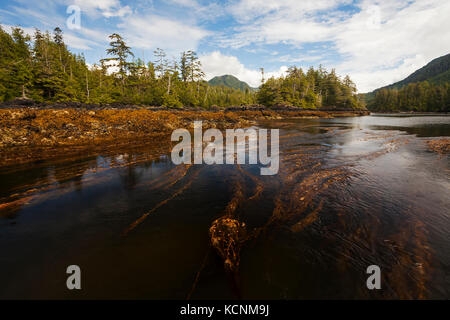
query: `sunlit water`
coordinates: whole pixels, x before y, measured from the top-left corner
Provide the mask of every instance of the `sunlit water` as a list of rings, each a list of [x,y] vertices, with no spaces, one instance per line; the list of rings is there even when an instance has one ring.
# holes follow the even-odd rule
[[[440,155],[428,149],[426,140],[450,135],[450,117],[439,116],[419,117],[371,116],[358,118],[276,121],[260,123],[259,127],[280,129],[280,170],[278,175],[261,177],[258,165],[174,166],[169,159],[170,142],[164,147],[148,146],[137,151],[123,150],[75,161],[70,159],[2,170],[0,176],[0,298],[65,298],[212,299],[246,298],[251,299],[329,299],[450,298],[450,181],[448,155]],[[249,237],[243,244],[237,287],[224,269],[223,262],[210,246],[208,231],[213,221],[222,216],[230,202],[238,204],[232,215],[246,224]],[[82,269],[82,291],[69,291],[66,287],[66,267],[75,264]],[[382,273],[382,290],[370,291],[366,286],[368,265],[379,265]],[[136,220],[141,222],[129,232],[125,233]]]

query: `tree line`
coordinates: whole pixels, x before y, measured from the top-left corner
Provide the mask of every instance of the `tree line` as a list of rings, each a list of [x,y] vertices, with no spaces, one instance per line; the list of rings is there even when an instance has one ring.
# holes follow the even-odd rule
[[[422,82],[412,83],[399,89],[386,89],[386,88],[376,91],[373,99],[369,102],[368,106],[370,110],[380,112],[405,112],[409,111],[418,112],[450,112],[450,84],[446,83],[439,85],[435,84],[431,84],[427,81]]]
[[[303,108],[315,108],[325,106],[333,106],[348,109],[356,109],[364,107],[364,102],[356,92],[356,86],[347,75],[342,79],[337,75],[334,69],[329,73],[320,66],[317,70],[311,67],[306,73],[300,68],[294,67],[289,68],[286,75],[279,78],[271,78],[261,85],[257,95],[257,101],[262,104],[270,107],[276,105],[285,104]]]
[[[52,34],[36,29],[32,38],[20,28],[13,28],[10,34],[0,27],[0,102],[12,100],[19,97],[47,103],[62,102],[76,102],[98,104],[110,104],[114,103],[174,107],[194,107],[207,109],[215,105],[225,107],[235,105],[248,105],[258,103],[271,107],[282,104],[287,104],[302,108],[315,108],[323,106],[332,106],[348,108],[358,108],[364,105],[356,94],[356,87],[348,76],[343,79],[337,76],[334,70],[328,72],[321,67],[317,70],[310,68],[306,74],[298,67],[291,67],[285,76],[270,79],[263,83],[257,91],[235,89],[223,86],[211,86],[204,79],[201,63],[195,51],[186,51],[181,53],[178,59],[169,59],[163,49],[155,49],[153,61],[147,62],[135,57],[131,49],[117,32],[109,36],[110,40],[109,47],[105,50],[108,57],[91,66],[87,64],[83,55],[70,52],[64,42],[63,34],[61,28],[55,28]]]
[[[0,102],[11,100],[19,97],[32,99],[37,102],[76,102],[98,104],[110,104],[115,103],[175,107],[185,106],[207,108],[214,105],[225,106],[255,103],[255,94],[250,91],[242,91],[224,87],[213,87],[203,80],[204,75],[199,58],[195,52],[189,51],[181,53],[179,60],[168,59],[163,49],[154,50],[155,61],[146,63],[141,58],[136,58],[121,36],[115,33],[110,36],[110,47],[105,51],[108,57],[89,67],[83,55],[70,52],[63,40],[63,34],[60,28],[55,28],[52,34],[36,29],[33,37],[27,36],[21,28],[12,28],[11,34],[0,28]]]

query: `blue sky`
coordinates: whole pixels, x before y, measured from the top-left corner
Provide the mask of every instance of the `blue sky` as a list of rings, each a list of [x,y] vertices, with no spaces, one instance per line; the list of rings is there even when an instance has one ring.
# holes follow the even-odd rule
[[[158,47],[165,49],[170,57],[178,58],[181,51],[194,50],[199,54],[208,79],[217,75],[232,74],[254,86],[258,86],[260,79],[259,68],[264,67],[268,76],[280,76],[291,64],[306,68],[321,64],[328,69],[335,68],[340,75],[350,74],[361,93],[402,79],[431,60],[450,52],[450,0],[312,0],[240,0],[218,1],[188,0],[129,0],[0,0],[0,22],[6,30],[12,26],[21,26],[30,34],[36,26],[42,30],[53,30],[57,25],[63,29],[66,43],[73,52],[83,52],[88,63],[94,63],[105,56],[105,50],[108,44],[108,35],[114,32],[122,34],[137,56],[149,61],[153,59],[152,51]],[[71,16],[67,12],[69,5],[80,9],[80,29],[68,28],[67,19]]]

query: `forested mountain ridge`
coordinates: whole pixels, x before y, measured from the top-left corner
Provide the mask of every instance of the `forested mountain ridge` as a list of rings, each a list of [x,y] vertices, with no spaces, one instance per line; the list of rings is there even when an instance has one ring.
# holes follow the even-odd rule
[[[235,89],[238,89],[245,92],[247,90],[255,90],[255,89],[249,86],[246,82],[242,81],[235,77],[231,75],[224,75],[222,76],[217,76],[208,81],[208,83],[212,86],[223,86]]]
[[[411,83],[416,83],[420,82],[427,81],[431,84],[438,85],[443,84],[450,81],[450,54],[446,55],[433,60],[425,66],[419,69],[403,80],[383,88],[390,89],[400,89],[405,86]]]
[[[433,60],[425,66],[419,69],[403,80],[379,89],[365,95],[369,110],[374,111],[388,112],[407,111],[432,112],[446,112],[450,111],[450,54],[449,54]]]

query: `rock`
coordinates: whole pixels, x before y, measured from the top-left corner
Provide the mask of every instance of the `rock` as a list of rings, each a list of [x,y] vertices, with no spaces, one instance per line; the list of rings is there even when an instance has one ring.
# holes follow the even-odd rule
[[[3,103],[3,105],[8,106],[31,106],[35,105],[35,101],[31,99],[27,98],[19,98],[9,101]]]
[[[19,119],[24,116],[22,115],[25,113],[21,112],[12,112],[11,114],[11,118],[12,120]]]
[[[20,119],[23,120],[31,120],[36,119],[37,115],[36,117],[36,113],[32,112],[30,112],[26,114]]]
[[[70,123],[66,123],[68,124],[63,124],[63,128],[69,130],[76,130],[77,128],[74,124]]]
[[[27,126],[26,129],[30,131],[35,133],[39,133],[40,132],[40,128],[39,127],[31,126]]]
[[[91,120],[90,125],[93,129],[98,129],[101,125],[101,123],[97,121],[92,121]]]
[[[45,145],[52,144],[52,140],[51,140],[47,138],[42,138],[41,141],[41,143]]]
[[[164,127],[169,130],[174,130],[175,128],[173,124],[169,123],[164,123]]]

